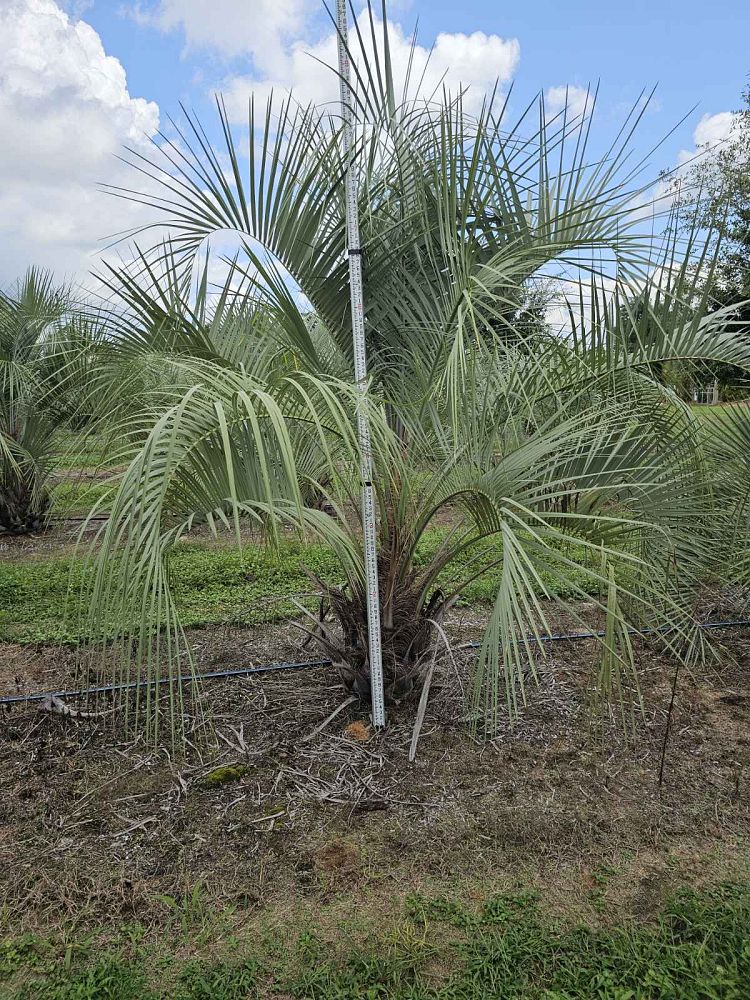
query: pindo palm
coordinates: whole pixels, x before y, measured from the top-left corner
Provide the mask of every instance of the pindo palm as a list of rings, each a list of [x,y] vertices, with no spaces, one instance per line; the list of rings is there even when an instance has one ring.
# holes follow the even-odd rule
[[[592,98],[583,119],[563,113],[550,120],[541,101],[508,126],[508,104],[489,99],[477,116],[467,113],[462,93],[421,95],[416,81],[393,82],[386,29],[374,57],[355,52],[357,143],[351,165],[344,161],[337,120],[324,109],[271,98],[262,113],[249,100],[247,160],[240,153],[223,105],[217,103],[223,146],[219,152],[190,114],[174,141],[163,136],[150,161],[134,156],[142,189],[115,192],[145,202],[169,228],[170,242],[141,255],[134,269],[109,270],[107,282],[122,304],[113,324],[117,349],[131,367],[147,355],[169,368],[169,377],[139,396],[140,445],[119,487],[97,558],[90,625],[116,632],[123,660],[131,664],[134,633],[137,670],[153,674],[172,664],[172,719],[179,718],[180,677],[191,668],[170,585],[169,553],[198,518],[239,531],[242,519],[255,524],[272,545],[281,529],[324,538],[340,560],[341,586],[314,580],[323,610],[305,609],[303,625],[355,694],[368,693],[367,622],[362,554],[343,179],[347,165],[358,172],[370,383],[367,403],[372,430],[386,693],[398,701],[420,691],[444,646],[443,619],[475,576],[492,572],[499,581],[473,675],[476,716],[491,731],[506,708],[514,711],[536,669],[535,638],[549,631],[550,598],[579,621],[578,598],[592,592],[608,626],[592,684],[598,695],[628,697],[638,688],[627,628],[670,625],[663,641],[679,656],[696,645],[695,596],[722,553],[705,436],[687,407],[652,375],[660,359],[710,356],[750,365],[749,350],[725,312],[706,315],[697,282],[713,264],[696,246],[645,235],[642,162],[631,166],[631,138],[643,106],[632,112],[614,144],[595,157],[591,149]],[[199,266],[197,296],[191,279],[208,238],[230,230],[238,244],[224,286],[213,296]],[[562,330],[529,320],[525,303],[554,275],[571,309]],[[449,525],[429,560],[419,556],[420,539],[436,521]],[[571,541],[584,553],[583,568],[569,557]],[[145,709],[149,727],[159,714],[154,698]]]
[[[33,268],[11,289],[0,293],[0,528],[12,534],[22,534],[42,529],[46,524],[51,501],[50,475],[59,457],[60,445],[57,431],[61,421],[80,417],[83,406],[82,392],[91,358],[90,350],[94,342],[93,327],[78,314],[70,288],[55,285],[49,273]]]

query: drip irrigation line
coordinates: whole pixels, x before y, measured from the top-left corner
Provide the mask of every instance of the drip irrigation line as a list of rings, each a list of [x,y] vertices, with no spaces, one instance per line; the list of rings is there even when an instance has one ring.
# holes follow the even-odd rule
[[[25,695],[7,696],[0,698],[0,705],[4,705],[44,700],[48,698],[70,699],[130,690],[150,686],[155,687],[172,682],[170,678],[161,678],[153,680],[135,681],[74,690],[51,692],[41,692]],[[182,677],[182,683],[198,682],[206,680],[248,676],[285,670],[313,669],[331,665],[331,660],[320,660],[295,663],[284,662],[253,667],[208,672],[204,674]]]
[[[110,516],[109,514],[104,514],[100,515],[50,515],[49,520],[52,521],[62,523],[66,522],[101,521],[109,520]]]
[[[153,679],[56,692],[40,692],[0,697],[0,706],[39,701],[49,698],[70,699],[137,689],[151,686],[155,687],[172,682],[170,678]],[[250,676],[287,670],[317,669],[333,665],[330,658],[312,661],[294,662],[283,662],[252,667],[214,671],[182,678],[182,683]],[[606,637],[606,631],[592,631],[590,632],[534,636],[529,634],[524,638],[528,641],[541,643],[584,640]],[[705,630],[750,627],[750,619],[701,623],[698,627]],[[663,626],[658,628],[628,629],[628,635],[643,636],[668,633],[675,630],[675,626]],[[466,643],[464,648],[479,649],[481,642]]]

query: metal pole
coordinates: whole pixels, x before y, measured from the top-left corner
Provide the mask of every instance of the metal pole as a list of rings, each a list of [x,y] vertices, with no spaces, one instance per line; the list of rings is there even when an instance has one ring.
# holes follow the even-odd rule
[[[373,466],[370,433],[367,411],[367,373],[362,284],[362,251],[359,232],[357,182],[351,161],[353,141],[353,116],[350,63],[348,49],[348,24],[346,0],[337,0],[338,55],[340,82],[341,109],[343,124],[343,148],[346,165],[345,184],[347,239],[350,285],[355,380],[358,392],[357,422],[360,451],[360,472],[362,484],[362,516],[364,543],[372,720],[376,729],[385,726],[385,714],[376,536],[375,506],[372,479]]]

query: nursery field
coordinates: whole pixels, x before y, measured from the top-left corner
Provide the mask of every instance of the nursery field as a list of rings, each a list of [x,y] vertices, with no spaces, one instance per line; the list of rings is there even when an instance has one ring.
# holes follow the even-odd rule
[[[414,762],[409,762],[414,708],[394,706],[384,733],[371,731],[365,705],[344,703],[346,693],[332,667],[207,682],[199,706],[187,701],[195,740],[182,754],[124,737],[114,704],[102,700],[78,716],[62,717],[22,703],[5,712],[0,727],[0,883],[3,944],[0,949],[0,996],[11,998],[404,998],[741,997],[750,973],[750,796],[746,776],[750,758],[750,637],[738,629],[717,634],[719,660],[682,679],[664,748],[674,663],[643,640],[636,642],[646,710],[628,739],[617,722],[596,729],[586,707],[585,678],[597,650],[593,641],[558,642],[537,660],[539,685],[529,688],[528,705],[490,741],[475,739],[465,716],[472,654],[460,645],[481,638],[494,582],[491,577],[452,611],[444,630],[457,653],[435,681]],[[303,564],[336,579],[336,562],[326,547],[285,540],[277,555],[247,539],[242,550],[200,534],[176,553],[179,602],[200,672],[310,659],[292,622],[298,612],[288,599],[306,592]],[[71,601],[83,565],[72,534],[79,526],[61,523],[42,536],[5,540],[0,568],[0,695],[76,686]],[[550,606],[548,613],[560,633],[581,629]],[[601,620],[594,604],[579,603],[579,613],[596,628]],[[201,739],[207,709],[216,731],[213,747]],[[423,543],[437,545],[444,528]]]
[[[409,709],[394,707],[385,733],[373,734],[361,706],[350,705],[318,731],[345,696],[331,668],[214,682],[204,690],[219,740],[213,751],[198,745],[184,757],[122,737],[104,702],[99,716],[64,718],[22,706],[5,713],[0,731],[0,881],[4,943],[0,952],[0,995],[10,997],[485,997],[621,997],[740,997],[747,981],[750,922],[748,738],[750,642],[727,634],[722,666],[684,679],[676,704],[661,786],[659,776],[673,665],[641,644],[647,712],[630,744],[616,726],[593,733],[583,705],[583,665],[595,653],[590,642],[559,644],[539,666],[540,680],[520,718],[489,742],[476,741],[461,718],[467,659],[443,676],[428,707],[415,762],[407,761],[414,720]],[[293,628],[282,624],[245,628],[230,624],[190,630],[200,670],[301,658]],[[25,676],[46,689],[69,684],[70,650],[51,643],[0,646],[4,691],[16,691]],[[484,610],[478,603],[457,612],[449,633],[474,638]]]
[[[750,407],[742,399],[750,373],[747,164],[749,111],[703,115],[672,169],[658,159],[681,125],[638,149],[637,130],[655,127],[647,89],[628,108],[618,98],[593,125],[598,90],[553,86],[527,103],[500,78],[487,90],[477,48],[491,43],[493,74],[508,43],[497,35],[438,35],[432,52],[456,51],[447,74],[428,72],[428,50],[386,17],[387,3],[361,5],[347,43],[347,4],[338,0],[336,31],[313,51],[340,57],[329,81],[341,104],[281,86],[241,95],[254,78],[205,71],[186,90],[224,78],[232,90],[207,117],[116,96],[125,71],[76,20],[76,59],[63,51],[54,72],[36,72],[46,45],[26,45],[16,104],[57,79],[56,103],[89,129],[72,81],[106,89],[107,118],[127,124],[128,147],[102,142],[115,172],[87,180],[119,199],[118,233],[72,259],[68,283],[12,248],[3,257],[26,269],[0,293],[0,1000],[750,1000]],[[290,33],[307,3],[284,3],[274,15],[292,68],[305,53]],[[62,28],[92,4],[21,3],[19,7]],[[180,4],[151,4],[120,27],[168,29]],[[697,407],[709,384],[737,402]],[[259,44],[275,65],[277,43],[263,29]],[[256,34],[251,2],[236,23]],[[480,88],[469,94],[456,74],[468,70]],[[209,27],[232,19],[224,2]]]
[[[480,638],[498,578],[491,570],[469,589],[444,626],[458,652],[434,686],[414,763],[408,762],[414,711],[394,706],[385,733],[371,731],[365,706],[350,703],[320,730],[346,697],[332,667],[207,682],[195,718],[195,742],[183,756],[124,737],[114,706],[102,700],[78,716],[61,717],[21,703],[5,711],[0,728],[0,920],[0,997],[19,998],[381,997],[385,998],[576,997],[740,997],[750,974],[750,790],[747,786],[750,636],[728,630],[719,636],[720,661],[682,681],[664,747],[673,663],[640,640],[638,647],[646,708],[629,740],[616,723],[595,730],[585,705],[585,675],[596,650],[593,641],[556,643],[538,663],[539,681],[519,719],[488,742],[475,740],[464,715],[471,657],[460,645]],[[203,526],[173,556],[177,601],[200,672],[310,659],[292,623],[309,584],[303,565],[331,582],[339,579],[335,556],[326,546],[285,538],[276,552],[260,546],[245,529],[241,549],[226,534],[214,540]],[[42,534],[0,539],[0,696],[75,687],[76,596],[87,571],[83,556],[99,522],[78,539],[84,512],[107,493],[107,451],[97,443],[71,455],[55,489],[52,527]],[[448,531],[449,517],[421,541],[426,561]],[[213,748],[199,738],[206,707],[217,735]],[[560,633],[581,628],[549,608]],[[600,612],[582,602],[579,613],[598,628]]]

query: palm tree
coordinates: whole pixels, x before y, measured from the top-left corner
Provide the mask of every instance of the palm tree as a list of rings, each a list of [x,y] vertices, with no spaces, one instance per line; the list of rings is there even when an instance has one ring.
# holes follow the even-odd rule
[[[170,369],[172,383],[144,398],[139,425],[141,437],[100,540],[91,605],[91,627],[105,629],[131,670],[134,636],[136,671],[152,675],[170,664],[172,719],[180,713],[180,680],[191,663],[170,588],[169,553],[198,517],[239,530],[247,518],[273,543],[282,526],[326,539],[341,561],[341,586],[316,581],[321,613],[306,612],[308,632],[359,695],[370,690],[357,472],[356,410],[345,242],[344,172],[358,170],[370,381],[367,404],[372,431],[379,530],[379,576],[387,696],[398,701],[427,685],[443,645],[443,616],[475,577],[493,570],[500,580],[475,668],[474,700],[484,726],[495,729],[504,709],[515,710],[538,666],[534,638],[550,631],[547,599],[555,599],[580,621],[576,596],[593,590],[608,627],[591,689],[604,700],[638,685],[627,628],[670,626],[662,641],[679,656],[696,647],[695,601],[707,574],[716,569],[721,535],[703,443],[691,411],[652,376],[653,365],[672,358],[719,357],[747,367],[750,357],[724,312],[705,317],[694,277],[714,265],[689,242],[679,263],[672,240],[644,236],[642,162],[630,164],[631,138],[641,111],[635,109],[613,145],[596,158],[590,150],[591,119],[547,118],[542,101],[506,127],[507,108],[488,102],[476,117],[465,112],[462,93],[412,97],[414,80],[395,90],[385,31],[376,62],[359,61],[356,156],[350,164],[343,159],[338,123],[324,110],[271,99],[261,115],[250,100],[248,161],[244,164],[221,101],[217,104],[224,148],[217,152],[198,121],[190,115],[176,142],[163,136],[151,162],[135,156],[144,189],[116,192],[150,205],[170,228],[170,242],[141,257],[135,270],[111,271],[107,280],[120,301],[116,340],[124,358],[155,352]],[[225,230],[235,234],[240,248],[213,308],[204,277],[196,308],[189,292],[191,270],[208,239]],[[572,282],[567,332],[518,321],[522,304],[552,273]],[[424,533],[442,515],[451,525],[426,564],[419,552]],[[584,548],[590,586],[582,587],[568,553],[571,541]],[[465,575],[446,590],[445,570],[457,564]],[[159,700],[145,705],[149,726],[159,714]],[[551,572],[560,582],[560,598],[544,582]]]
[[[73,386],[81,387],[81,371],[88,335],[74,316],[70,290],[54,284],[51,274],[32,267],[9,293],[0,293],[0,529],[18,534],[39,530],[45,525],[50,503],[49,479],[59,447],[57,432],[61,419],[71,416],[80,403],[80,398],[74,399]]]

